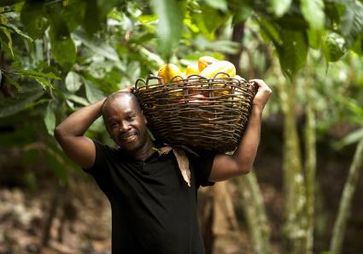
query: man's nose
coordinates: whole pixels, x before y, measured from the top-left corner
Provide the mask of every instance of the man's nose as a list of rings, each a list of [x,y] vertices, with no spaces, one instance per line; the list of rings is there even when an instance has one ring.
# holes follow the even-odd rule
[[[127,131],[130,127],[128,122],[126,121],[122,121],[120,127],[120,131],[123,132]]]

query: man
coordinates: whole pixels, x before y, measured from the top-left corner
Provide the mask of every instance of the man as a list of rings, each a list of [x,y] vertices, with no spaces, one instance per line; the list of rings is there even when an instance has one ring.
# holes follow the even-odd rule
[[[110,202],[112,211],[112,253],[140,254],[145,253],[170,254],[200,254],[205,253],[198,225],[197,212],[197,191],[199,186],[211,185],[215,182],[224,180],[249,172],[254,162],[260,138],[261,118],[263,109],[271,94],[271,89],[261,80],[253,80],[259,87],[254,99],[249,122],[243,137],[235,153],[231,156],[223,154],[202,153],[198,156],[187,154],[191,176],[191,183],[189,187],[183,179],[177,160],[173,153],[159,154],[148,133],[146,126],[147,122],[134,95],[126,92],[121,92],[113,94],[106,99],[80,109],[72,114],[56,127],[55,137],[67,155],[94,177],[99,186],[108,198]],[[93,122],[102,115],[103,116],[107,131],[119,148],[112,148],[87,138],[83,135]]]

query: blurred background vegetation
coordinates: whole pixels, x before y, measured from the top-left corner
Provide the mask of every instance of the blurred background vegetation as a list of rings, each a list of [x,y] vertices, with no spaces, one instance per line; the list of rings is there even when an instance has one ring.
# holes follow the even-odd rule
[[[109,207],[91,180],[76,166],[66,159],[53,138],[53,128],[69,114],[78,108],[96,101],[113,92],[134,84],[136,80],[155,72],[162,63],[171,62],[183,68],[203,55],[229,60],[237,66],[239,75],[247,79],[262,78],[272,87],[274,93],[264,114],[261,144],[253,173],[235,180],[216,184],[213,188],[202,190],[200,194],[201,223],[208,253],[359,253],[363,248],[361,237],[363,230],[362,181],[360,177],[363,160],[363,1],[359,0],[229,0],[133,0],[51,0],[47,1],[0,0],[0,253],[108,253],[110,232]],[[96,121],[87,134],[109,143],[102,121]]]

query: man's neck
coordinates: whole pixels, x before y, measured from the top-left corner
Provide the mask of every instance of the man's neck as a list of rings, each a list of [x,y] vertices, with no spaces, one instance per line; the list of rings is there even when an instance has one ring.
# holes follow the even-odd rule
[[[153,148],[154,146],[153,142],[149,139],[148,139],[144,145],[134,153],[131,155],[134,159],[142,161],[144,161],[148,158],[155,152]]]

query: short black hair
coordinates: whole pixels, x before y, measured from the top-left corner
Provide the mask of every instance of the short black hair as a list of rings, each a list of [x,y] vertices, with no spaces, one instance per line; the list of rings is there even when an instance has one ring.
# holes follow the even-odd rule
[[[140,111],[142,111],[139,103],[137,98],[134,94],[130,92],[118,91],[119,92],[115,92],[108,96],[104,102],[103,103],[101,109],[102,117],[105,114],[106,110],[110,103],[119,98],[119,97],[126,96],[130,97],[135,103],[136,106],[137,104],[137,109]]]

